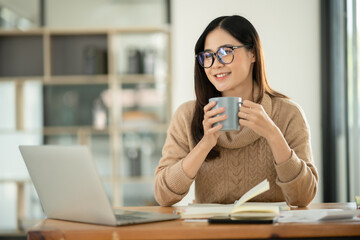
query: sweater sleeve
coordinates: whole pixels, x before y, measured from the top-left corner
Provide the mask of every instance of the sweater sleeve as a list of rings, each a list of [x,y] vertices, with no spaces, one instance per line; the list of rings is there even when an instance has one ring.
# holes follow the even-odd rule
[[[179,201],[187,194],[194,179],[188,177],[183,170],[182,165],[182,161],[187,156],[190,151],[189,136],[186,134],[190,132],[191,116],[188,109],[192,106],[189,102],[179,107],[179,109],[175,112],[168,130],[167,137],[162,152],[162,156],[155,172],[155,181],[154,192],[157,202],[162,206],[169,206]]]
[[[296,106],[291,106],[293,111],[290,110],[290,116],[287,117],[288,121],[285,125],[284,132],[284,136],[291,149],[291,155],[289,159],[283,163],[277,164],[275,162],[275,167],[278,176],[276,182],[282,191],[288,204],[301,207],[306,206],[313,200],[317,192],[318,178],[318,174],[312,158],[312,152],[310,142],[310,130],[300,107]]]

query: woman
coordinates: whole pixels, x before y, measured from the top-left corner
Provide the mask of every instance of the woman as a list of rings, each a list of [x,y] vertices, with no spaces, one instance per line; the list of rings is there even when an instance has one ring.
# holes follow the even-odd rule
[[[190,185],[195,181],[195,199],[197,203],[232,203],[257,184],[267,178],[270,183],[270,190],[252,199],[252,201],[278,202],[285,201],[292,206],[307,206],[317,194],[318,174],[312,159],[309,128],[301,108],[285,96],[271,89],[266,78],[262,48],[258,34],[250,22],[241,16],[225,16],[217,18],[210,23],[198,40],[195,47],[196,60],[195,65],[195,84],[196,100],[182,104],[174,115],[168,131],[167,139],[163,148],[163,154],[155,173],[155,198],[161,206],[169,206],[179,201],[188,193]],[[241,97],[244,103],[238,112],[240,127],[240,131],[221,132],[221,123],[213,128],[213,124],[227,118],[223,108],[213,109],[215,102],[207,103],[211,97]]]

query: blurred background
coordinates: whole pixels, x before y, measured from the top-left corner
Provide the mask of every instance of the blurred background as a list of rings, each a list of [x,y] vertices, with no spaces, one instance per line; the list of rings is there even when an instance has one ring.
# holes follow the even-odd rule
[[[303,108],[311,129],[311,141],[314,159],[320,175],[319,190],[314,202],[345,202],[354,201],[354,196],[360,194],[360,140],[360,90],[358,53],[360,24],[360,4],[355,0],[222,0],[106,0],[0,0],[0,237],[24,238],[26,229],[44,217],[40,204],[18,149],[20,144],[35,145],[45,144],[66,145],[84,144],[89,146],[109,197],[113,206],[127,206],[156,205],[153,194],[153,177],[166,136],[166,131],[174,111],[183,102],[194,99],[193,71],[195,42],[209,22],[218,16],[238,14],[247,18],[257,29],[263,45],[268,80],[272,88],[289,96]],[[186,204],[194,199],[194,191],[192,187],[189,194],[180,204]]]

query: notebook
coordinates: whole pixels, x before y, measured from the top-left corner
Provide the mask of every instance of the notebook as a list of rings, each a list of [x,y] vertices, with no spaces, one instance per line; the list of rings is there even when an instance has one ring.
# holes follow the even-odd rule
[[[90,153],[89,149],[85,146],[19,146],[19,148],[45,213],[48,218],[114,226],[170,220],[180,218],[175,214],[168,214],[140,211],[116,210],[116,214],[112,208],[97,170]]]
[[[177,211],[181,214],[182,218],[200,218],[223,217],[227,216],[228,217],[240,219],[255,220],[272,220],[279,215],[280,210],[289,210],[289,208],[286,204],[286,202],[247,202],[252,198],[270,189],[269,181],[266,179],[255,186],[246,193],[238,200],[233,204],[194,204],[183,208]]]

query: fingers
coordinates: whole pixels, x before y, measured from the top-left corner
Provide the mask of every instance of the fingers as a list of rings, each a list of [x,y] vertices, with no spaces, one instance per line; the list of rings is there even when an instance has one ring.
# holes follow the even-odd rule
[[[243,119],[239,119],[239,123],[241,127],[242,126],[248,127],[252,129],[254,128],[255,124],[254,122],[247,120]]]
[[[253,102],[249,100],[244,100],[242,106],[242,107],[251,108],[257,108],[262,105]]]
[[[240,119],[249,120],[248,117],[250,117],[249,113],[244,112],[240,112],[239,111],[238,116]]]
[[[225,107],[217,108],[213,109],[217,102],[213,101],[204,106],[204,118],[203,123],[204,131],[205,131],[210,134],[218,131],[222,128],[222,124],[216,125],[218,126],[213,127],[213,124],[224,120],[227,118],[227,114],[220,114],[225,112]]]
[[[221,114],[223,115],[219,115],[208,119],[208,121],[211,125],[213,124],[224,120],[227,119],[227,114]]]
[[[248,100],[245,100],[242,106],[239,110],[238,114],[239,118],[239,122],[240,126],[248,127],[249,128],[259,135],[264,137],[269,136],[272,134],[275,124],[271,118],[270,118],[261,104],[259,104],[252,102]]]
[[[205,113],[215,106],[216,105],[216,101],[213,101],[204,106],[203,111],[204,109],[204,113]]]
[[[239,110],[239,112],[246,113],[248,115],[256,115],[264,111],[262,105],[258,104],[248,100],[245,100],[242,106]],[[241,117],[240,115],[238,116],[245,119],[247,116],[244,115],[246,114],[241,114]]]
[[[253,108],[247,107],[242,106],[239,110],[238,116],[240,117],[238,118],[247,119],[248,119],[248,116],[253,115],[257,112],[260,111]]]
[[[216,101],[213,101],[204,106],[204,114],[205,114],[209,113],[209,117],[210,116],[216,115],[225,111],[225,107],[222,107],[213,109],[213,108],[216,104]]]
[[[264,114],[265,115],[266,115],[265,110],[264,110],[262,105],[260,104],[258,104],[248,100],[245,100],[242,106],[239,110],[239,111],[238,115],[240,119],[241,120],[249,122],[257,122],[257,121],[262,119]]]
[[[224,125],[221,124],[217,125],[214,127],[207,130],[207,134],[213,134],[219,131],[220,131],[223,126]],[[204,134],[206,134],[205,132]]]
[[[217,108],[213,109],[213,108],[216,104],[216,102],[214,101],[204,106],[204,119],[208,119],[213,117],[214,116],[224,112],[225,111],[225,107]]]
[[[213,125],[214,124],[221,121],[222,121],[228,118],[227,114],[223,114],[221,115],[220,115],[213,117],[204,118],[203,123],[204,129],[211,129]]]

